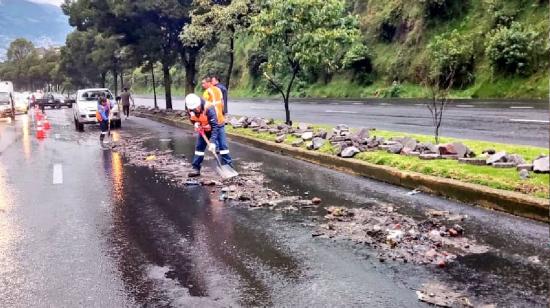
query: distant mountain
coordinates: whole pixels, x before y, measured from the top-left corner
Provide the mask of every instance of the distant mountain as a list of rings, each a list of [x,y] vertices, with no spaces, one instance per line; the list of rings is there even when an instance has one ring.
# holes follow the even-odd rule
[[[47,4],[40,4],[25,0],[0,0],[0,60],[4,57],[6,49],[13,40],[20,37],[30,40],[38,46],[44,47],[48,46],[64,44],[66,36],[73,29],[69,26],[67,17],[63,13],[60,7]]]

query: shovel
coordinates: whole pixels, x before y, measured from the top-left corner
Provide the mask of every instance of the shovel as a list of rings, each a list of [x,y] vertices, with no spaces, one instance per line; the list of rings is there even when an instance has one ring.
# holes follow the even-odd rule
[[[222,165],[218,156],[216,152],[212,150],[212,153],[216,159],[217,167],[216,165],[216,170],[219,175],[223,178],[225,179],[229,179],[235,177],[239,175],[237,171],[236,171],[229,165]],[[204,133],[201,130],[200,134],[207,144],[208,148],[210,144],[210,142]]]

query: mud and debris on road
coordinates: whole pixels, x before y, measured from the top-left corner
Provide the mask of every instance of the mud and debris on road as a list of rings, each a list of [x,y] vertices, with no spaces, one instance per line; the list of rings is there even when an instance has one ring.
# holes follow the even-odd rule
[[[380,262],[389,260],[431,265],[444,268],[458,256],[488,252],[489,248],[479,244],[466,236],[467,232],[460,224],[466,217],[443,211],[427,210],[425,220],[417,220],[399,213],[392,206],[381,204],[363,208],[349,208],[326,205],[321,209],[327,212],[321,220],[314,216],[314,229],[311,237],[341,238],[353,240],[373,248],[378,252]],[[169,182],[178,187],[203,186],[210,190],[213,197],[232,206],[247,207],[251,209],[264,208],[276,211],[289,212],[312,209],[317,212],[323,201],[317,197],[284,195],[270,188],[269,182],[264,175],[260,163],[240,162],[239,167],[240,177],[223,180],[210,168],[204,167],[201,179],[189,179],[186,174],[192,169],[190,163],[180,155],[175,155],[172,150],[149,149],[144,144],[154,136],[144,134],[140,137],[124,137],[114,145],[114,150],[123,154],[127,164],[149,168],[165,177]]]

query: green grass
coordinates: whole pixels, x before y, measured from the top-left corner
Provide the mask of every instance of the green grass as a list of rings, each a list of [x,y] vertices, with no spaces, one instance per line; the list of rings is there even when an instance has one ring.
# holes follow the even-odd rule
[[[531,179],[521,180],[515,168],[507,169],[500,169],[487,166],[478,166],[461,164],[454,160],[422,160],[416,157],[391,154],[384,151],[361,152],[354,158],[374,164],[388,166],[407,171],[411,171],[429,175],[458,180],[463,182],[482,185],[488,187],[510,191],[514,191],[541,198],[548,198],[549,192],[548,186],[550,178],[549,174],[537,174],[531,173]],[[545,148],[497,143],[474,140],[451,138],[441,138],[441,143],[454,142],[462,142],[479,155],[485,149],[492,148],[498,151],[505,151],[510,154],[518,154],[523,156],[528,162],[542,154],[549,155],[549,150]],[[408,136],[416,139],[421,142],[433,142],[433,136],[376,130],[371,132],[371,136],[374,135],[386,138]],[[237,129],[227,126],[228,132],[268,141],[275,141],[276,136],[271,134],[254,132],[250,129],[239,128]],[[335,154],[335,150],[328,141],[319,151],[324,153]],[[290,144],[299,138],[288,135],[284,144]],[[333,129],[328,125],[315,125],[315,130],[322,129]],[[307,147],[304,143],[303,148]]]

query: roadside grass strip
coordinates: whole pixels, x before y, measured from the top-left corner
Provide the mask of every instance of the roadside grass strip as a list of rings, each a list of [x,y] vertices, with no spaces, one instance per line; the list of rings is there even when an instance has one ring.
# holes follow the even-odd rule
[[[515,168],[500,169],[489,166],[482,166],[462,164],[455,160],[422,160],[417,157],[392,154],[382,150],[358,153],[354,158],[374,164],[392,167],[400,170],[416,172],[423,174],[456,180],[468,183],[481,185],[497,189],[516,192],[540,198],[549,198],[550,174],[538,174],[531,172],[530,178],[522,180]],[[484,141],[442,137],[440,143],[462,142],[478,155],[484,150],[491,149],[498,151],[504,151],[510,154],[518,154],[524,157],[527,161],[531,161],[541,155],[548,155],[550,150],[539,147],[507,144]],[[417,134],[411,134],[391,131],[375,130],[370,132],[371,136],[383,137],[387,140],[393,137],[410,137],[416,139],[420,142],[433,142],[433,136]],[[275,142],[276,134],[255,132],[247,128],[234,128],[227,124],[226,131],[262,140]],[[336,149],[327,141],[318,151],[335,155]],[[288,134],[284,143],[290,145],[295,141],[301,139]],[[330,131],[334,127],[327,125],[313,125],[315,131],[322,129]],[[306,149],[306,143],[300,147]]]

